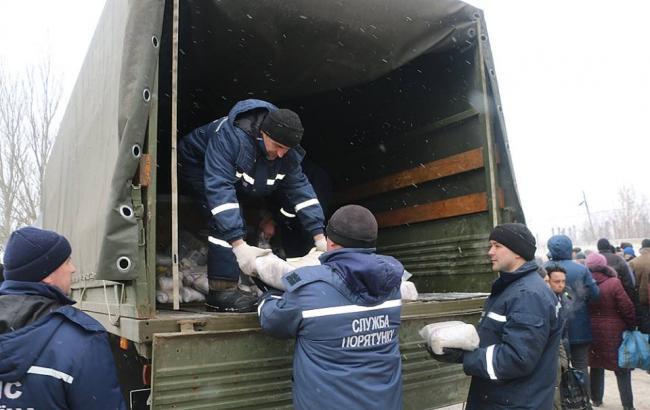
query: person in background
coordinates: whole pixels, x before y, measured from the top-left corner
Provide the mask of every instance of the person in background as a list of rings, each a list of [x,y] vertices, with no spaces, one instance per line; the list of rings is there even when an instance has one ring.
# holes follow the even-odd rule
[[[577,259],[577,255],[582,252],[582,249],[579,247],[573,247],[572,252],[572,259]]]
[[[492,284],[491,293],[485,304],[482,316],[477,329],[480,339],[479,349],[469,352],[458,349],[445,348],[442,355],[431,355],[438,361],[463,364],[464,373],[472,376],[466,410],[487,409],[508,409],[535,410],[552,408],[558,360],[558,352],[561,334],[561,320],[559,316],[559,301],[538,273],[538,265],[533,261],[536,249],[535,238],[525,225],[517,223],[507,223],[495,226],[489,237],[490,247],[488,252],[492,265],[492,270],[499,273],[499,278]]]
[[[621,344],[623,331],[633,329],[636,324],[634,305],[624,289],[615,271],[609,266],[605,257],[601,254],[593,253],[587,257],[586,264],[590,270],[600,290],[600,299],[589,306],[593,336],[593,341],[590,348],[589,362],[591,369],[590,375],[591,383],[591,396],[594,407],[599,407],[603,404],[604,388],[604,370],[610,370],[615,372],[622,405],[624,410],[634,410],[630,369],[623,369],[618,367],[618,350]]]
[[[585,373],[587,390],[589,388],[588,369],[589,348],[592,341],[591,323],[587,304],[599,298],[599,290],[589,271],[586,267],[571,260],[572,242],[570,238],[565,235],[554,235],[547,241],[547,246],[551,254],[551,260],[547,263],[546,267],[552,264],[561,266],[565,269],[567,290],[571,299],[571,305],[565,316],[567,323],[569,343],[569,354],[573,367]]]
[[[71,289],[72,278],[75,268],[70,257],[72,250],[67,239],[55,232],[31,227],[23,227],[12,233],[5,248],[4,259],[4,280],[0,286],[0,380],[4,384],[0,400],[0,409],[68,409],[127,410],[119,385],[112,353],[105,330],[96,320],[72,306],[75,302],[67,297]]]
[[[629,264],[635,275],[639,302],[637,316],[639,323],[639,330],[644,333],[650,333],[650,239],[643,239],[638,257],[632,260]]]
[[[607,264],[617,272],[617,275],[630,299],[636,304],[637,298],[635,287],[635,278],[630,268],[623,258],[615,253],[615,249],[605,237],[598,240],[597,245],[598,251],[607,259]]]
[[[623,249],[623,257],[625,261],[629,263],[630,261],[636,257],[636,255],[632,246],[629,246]]]
[[[562,374],[569,366],[569,361],[567,355],[569,348],[568,329],[566,325],[566,310],[568,299],[565,291],[566,287],[566,271],[560,264],[548,264],[547,269],[548,274],[547,276],[549,286],[558,299],[561,307],[559,314],[562,321],[562,335],[559,347],[557,377],[556,379],[554,401],[553,406],[554,410],[562,410],[561,395],[560,387]]]

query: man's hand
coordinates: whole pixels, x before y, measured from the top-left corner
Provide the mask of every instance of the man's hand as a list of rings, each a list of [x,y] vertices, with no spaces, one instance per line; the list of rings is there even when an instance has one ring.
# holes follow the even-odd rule
[[[314,236],[314,243],[317,251],[326,252],[327,250],[327,242],[325,237],[323,234],[319,234]]]
[[[232,243],[233,248],[233,252],[235,255],[239,266],[243,273],[250,276],[254,276],[255,270],[256,270],[255,261],[257,257],[264,256],[272,252],[268,249],[263,249],[251,246],[242,240],[238,240]]]
[[[463,358],[464,352],[462,349],[450,348],[443,348],[443,354],[441,355],[435,354],[427,344],[427,350],[434,359],[441,362],[450,363],[463,363]]]

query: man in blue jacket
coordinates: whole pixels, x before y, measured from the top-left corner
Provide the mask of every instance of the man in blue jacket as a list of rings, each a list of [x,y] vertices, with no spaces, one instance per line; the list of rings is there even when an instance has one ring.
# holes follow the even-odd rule
[[[71,248],[66,238],[54,232],[26,226],[13,232],[6,246],[4,255],[5,279],[0,288],[0,409],[96,409],[100,410],[126,409],[118,382],[113,358],[105,330],[96,320],[71,306],[74,302],[65,295],[70,292],[71,281],[75,268],[70,259]]]
[[[462,363],[465,373],[472,376],[466,409],[520,409],[539,410],[552,408],[561,334],[561,320],[558,316],[561,307],[558,300],[537,272],[538,266],[533,260],[536,249],[536,240],[525,225],[516,223],[506,223],[495,227],[489,236],[490,246],[488,253],[494,271],[499,272],[499,278],[493,283],[490,296],[486,302],[478,327],[480,342],[479,348],[469,353],[458,349],[445,349],[444,355],[433,355],[438,361]]]
[[[566,270],[566,280],[570,301],[565,314],[567,320],[571,362],[574,367],[580,370],[585,374],[586,380],[585,386],[589,389],[588,368],[589,347],[592,341],[591,322],[587,304],[592,301],[597,301],[599,297],[599,289],[587,267],[572,260],[572,253],[573,245],[571,239],[565,235],[554,235],[546,242],[551,258],[546,266],[557,264]]]
[[[327,252],[320,257],[322,265],[300,268],[285,275],[282,279],[287,290],[282,296],[265,294],[258,309],[262,329],[273,336],[281,338],[296,338],[293,368],[293,400],[295,409],[401,409],[401,362],[398,337],[401,310],[400,285],[404,268],[395,258],[374,254],[378,228],[376,220],[370,211],[358,205],[349,205],[341,208],[334,213],[327,226]]]
[[[311,185],[301,170],[301,162],[305,155],[304,149],[299,145],[303,134],[303,128],[297,113],[287,109],[279,109],[272,104],[261,100],[249,99],[237,103],[226,116],[194,130],[179,142],[179,175],[191,192],[200,199],[211,212],[210,232],[208,248],[208,264],[209,294],[207,298],[207,306],[216,311],[237,312],[253,311],[258,297],[244,292],[237,287],[241,267],[246,274],[262,251],[246,243],[246,225],[242,217],[241,200],[266,197],[277,190],[282,196],[280,202],[287,205],[282,211],[284,215],[297,216],[303,228],[312,235],[315,246],[325,252],[324,221],[323,211]]]

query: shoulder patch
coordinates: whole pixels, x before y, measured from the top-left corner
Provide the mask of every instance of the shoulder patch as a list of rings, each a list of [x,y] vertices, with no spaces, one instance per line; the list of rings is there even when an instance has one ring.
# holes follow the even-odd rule
[[[296,284],[302,280],[302,279],[299,274],[298,274],[294,271],[285,277],[286,281],[292,286]]]

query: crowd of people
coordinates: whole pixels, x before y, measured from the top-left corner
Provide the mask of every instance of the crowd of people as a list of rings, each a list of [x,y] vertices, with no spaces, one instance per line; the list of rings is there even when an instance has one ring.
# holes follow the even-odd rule
[[[607,238],[601,238],[596,244],[597,251],[585,250],[573,246],[570,238],[564,235],[555,235],[548,240],[548,261],[540,272],[561,302],[566,331],[563,336],[563,345],[570,360],[565,360],[560,352],[560,368],[571,365],[584,372],[586,393],[594,407],[602,406],[604,394],[604,371],[608,370],[615,373],[622,407],[627,410],[635,408],[631,382],[631,369],[619,367],[618,353],[624,331],[636,329],[646,334],[650,329],[650,320],[648,313],[650,262],[650,239],[643,240],[637,257],[631,243],[624,242],[618,247],[613,246]],[[559,409],[559,396],[555,401]]]

